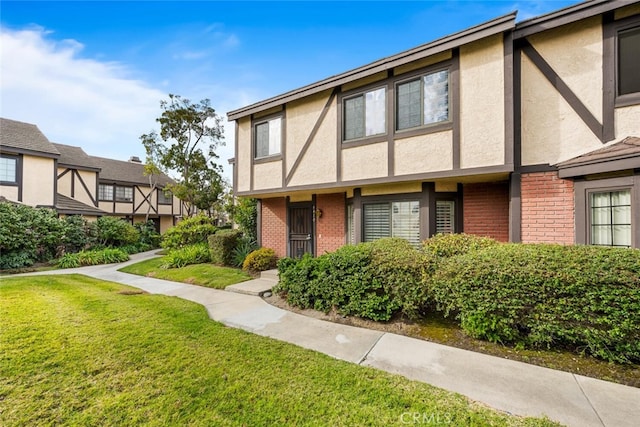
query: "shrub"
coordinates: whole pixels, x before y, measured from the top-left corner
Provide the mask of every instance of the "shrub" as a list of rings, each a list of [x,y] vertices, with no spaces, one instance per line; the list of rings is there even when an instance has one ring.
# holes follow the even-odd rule
[[[274,250],[270,248],[260,248],[248,254],[242,265],[243,270],[250,272],[259,272],[275,268],[277,264],[277,259],[278,259]]]
[[[257,243],[250,238],[245,236],[244,236],[239,239],[236,247],[232,252],[232,265],[241,269],[247,256],[252,252],[258,248]]]
[[[182,247],[199,243],[206,243],[209,236],[215,234],[217,229],[214,224],[214,219],[203,215],[198,215],[183,220],[173,227],[166,231],[162,238],[161,247],[167,249],[177,249]]]
[[[241,235],[240,230],[220,230],[216,234],[208,236],[208,242],[210,250],[210,254],[211,262],[215,264],[229,266],[233,266],[233,253],[237,246]]]
[[[326,312],[334,308],[343,314],[385,321],[390,319],[394,313],[400,312],[415,317],[426,303],[427,293],[421,281],[422,257],[419,251],[415,249],[406,241],[399,239],[382,239],[375,242],[344,246],[335,251],[316,258],[304,257],[299,260],[284,259],[278,263],[280,281],[275,290],[287,299],[290,304],[306,308],[312,308]]]
[[[486,247],[497,245],[497,241],[491,238],[462,233],[456,234],[438,234],[428,239],[423,242],[423,251],[427,257],[447,258],[468,253],[468,252],[482,249]]]
[[[139,234],[135,227],[125,220],[117,217],[107,216],[102,216],[96,221],[97,231],[97,243],[104,247],[116,247],[136,243],[139,239]]]
[[[175,268],[180,268],[187,265],[205,263],[210,262],[210,254],[209,249],[206,243],[200,243],[198,244],[191,245],[176,249],[170,250],[168,254],[162,258],[162,263],[159,267],[164,269]]]
[[[134,226],[138,231],[139,235],[138,243],[143,244],[141,247],[147,247],[150,249],[144,249],[137,252],[139,252],[159,247],[162,237],[156,230],[156,225],[153,221],[149,220],[145,222],[135,223]]]
[[[29,266],[38,261],[48,261],[54,258],[62,241],[64,232],[64,224],[57,216],[56,212],[50,209],[37,208],[5,202],[0,202],[0,269],[17,268]]]
[[[520,343],[533,347],[561,347],[584,351],[605,360],[619,362],[640,362],[640,250],[583,246],[505,244],[496,245],[441,261],[438,269],[430,280],[429,285],[438,304],[445,314],[455,313],[465,331],[475,337],[503,343]]]
[[[62,219],[63,225],[63,234],[61,242],[63,247],[64,253],[74,253],[86,249],[90,242],[87,234],[87,225],[88,223],[86,219],[79,215],[71,215]]]
[[[82,266],[96,265],[113,263],[124,262],[128,260],[129,258],[128,254],[120,249],[108,248],[104,249],[87,251],[81,251],[77,253],[70,253],[66,254],[57,261],[56,265],[61,268],[74,268]]]

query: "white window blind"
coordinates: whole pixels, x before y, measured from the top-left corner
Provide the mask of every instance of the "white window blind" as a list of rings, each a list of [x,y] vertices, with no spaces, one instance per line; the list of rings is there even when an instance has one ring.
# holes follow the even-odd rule
[[[455,201],[436,201],[436,233],[451,234],[455,232]]]
[[[387,237],[396,237],[405,239],[417,246],[420,242],[420,206],[418,201],[404,201],[402,202],[391,202],[368,204],[363,205],[363,220],[364,232],[363,241],[368,242]]]

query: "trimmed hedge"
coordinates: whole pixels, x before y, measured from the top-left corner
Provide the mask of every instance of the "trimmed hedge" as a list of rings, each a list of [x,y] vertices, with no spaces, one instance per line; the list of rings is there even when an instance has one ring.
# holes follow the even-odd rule
[[[238,245],[242,233],[238,230],[220,230],[215,234],[208,236],[208,242],[210,253],[211,262],[218,265],[230,266],[234,266],[234,251]]]
[[[242,265],[243,270],[250,272],[259,272],[268,270],[276,267],[278,258],[274,250],[270,248],[260,248],[253,251],[247,255]]]
[[[215,234],[217,230],[213,219],[204,215],[199,215],[184,219],[175,226],[167,230],[162,237],[161,247],[167,249],[177,249],[182,247],[200,243],[206,243],[209,236]]]
[[[421,272],[421,254],[407,242],[400,239],[382,239],[375,242],[343,247],[334,252],[314,258],[307,255],[299,259],[284,258],[278,262],[280,282],[273,290],[284,297],[290,304],[304,308],[312,308],[326,312],[334,309],[345,315],[352,315],[387,322],[397,311],[414,317],[426,300],[426,294],[420,284]]]
[[[502,244],[442,260],[433,276],[428,279],[430,291],[439,306],[446,314],[455,313],[465,331],[475,337],[495,342],[518,343],[539,348],[569,348],[586,352],[608,361],[621,362],[640,362],[640,256],[640,250],[586,246],[565,246],[546,244]]]

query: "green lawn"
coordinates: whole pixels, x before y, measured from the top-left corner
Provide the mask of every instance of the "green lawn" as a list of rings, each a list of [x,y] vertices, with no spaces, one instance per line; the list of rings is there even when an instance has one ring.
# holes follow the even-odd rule
[[[233,268],[221,267],[210,264],[200,264],[190,265],[181,268],[167,269],[160,269],[162,262],[161,258],[154,258],[130,265],[119,270],[128,273],[185,283],[189,283],[212,288],[223,289],[227,286],[245,281],[251,279],[249,275],[241,270]]]
[[[0,425],[188,425],[192,426],[341,425],[401,425],[418,414],[419,420],[449,420],[451,425],[479,426],[526,425],[553,425],[549,421],[512,417],[469,402],[464,397],[380,371],[336,360],[318,353],[221,325],[209,319],[203,307],[177,298],[146,294],[129,287],[76,275],[3,278],[0,284]]]

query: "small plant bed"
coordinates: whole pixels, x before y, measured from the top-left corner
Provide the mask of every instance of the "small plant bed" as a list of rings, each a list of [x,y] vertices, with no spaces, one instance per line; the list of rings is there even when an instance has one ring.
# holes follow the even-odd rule
[[[618,364],[606,362],[587,355],[578,355],[569,351],[553,350],[519,349],[513,346],[508,346],[472,338],[464,332],[454,319],[444,318],[441,314],[433,313],[419,320],[413,321],[398,315],[387,322],[378,322],[353,316],[346,316],[339,314],[334,310],[327,313],[311,309],[301,309],[288,304],[285,300],[276,294],[263,298],[266,302],[283,309],[308,316],[332,322],[397,334],[459,348],[576,374],[640,388],[640,365],[634,364]]]
[[[219,289],[223,289],[227,286],[245,281],[251,279],[249,275],[241,270],[236,268],[216,266],[208,263],[196,264],[188,265],[184,267],[167,269],[163,268],[163,258],[154,258],[127,266],[119,270],[123,272],[142,276],[151,277]]]
[[[132,288],[77,275],[6,278],[0,285],[0,313],[4,322],[0,331],[1,365],[0,385],[3,409],[0,413],[0,425],[212,425],[229,426],[300,425],[403,425],[414,414],[446,420],[448,425],[495,426],[551,426],[556,424],[548,420],[510,416],[470,401],[463,396],[381,371],[344,362],[310,350],[224,326],[209,319],[204,307],[178,298],[124,292]]]

